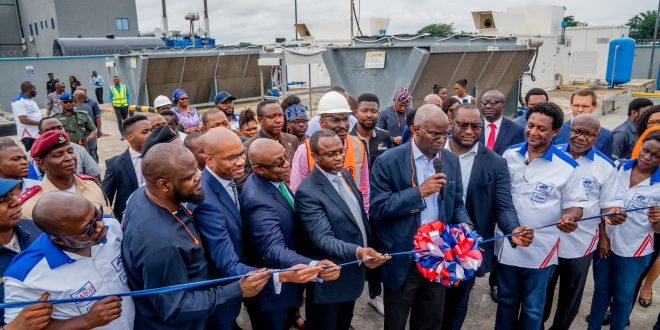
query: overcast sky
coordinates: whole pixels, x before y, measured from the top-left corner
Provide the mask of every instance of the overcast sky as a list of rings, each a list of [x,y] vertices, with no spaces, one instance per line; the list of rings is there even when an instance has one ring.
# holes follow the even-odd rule
[[[591,25],[623,25],[633,16],[639,12],[657,8],[657,1],[647,0],[571,0],[500,0],[496,1],[488,0],[449,1],[443,0],[409,0],[405,1],[381,0],[355,0],[356,9],[359,5],[361,19],[366,20],[370,17],[390,17],[389,34],[413,33],[423,26],[434,23],[454,23],[456,30],[475,31],[470,12],[486,10],[503,11],[509,7],[527,6],[531,4],[544,5],[557,5],[566,7],[566,15],[574,15],[578,20],[587,22]],[[257,43],[273,43],[276,37],[294,38],[294,0],[208,0],[211,34],[218,44],[232,45],[242,41]],[[348,24],[349,0],[298,0],[298,22],[305,23]],[[187,12],[199,12],[202,16],[203,0],[167,0],[167,11],[170,30],[188,31],[188,26],[183,17]],[[140,31],[146,32],[160,26],[161,0],[136,0]]]

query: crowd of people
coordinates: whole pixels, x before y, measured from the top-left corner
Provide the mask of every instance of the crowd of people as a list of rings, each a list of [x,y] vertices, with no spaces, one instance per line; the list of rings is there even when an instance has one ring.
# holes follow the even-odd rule
[[[454,96],[438,84],[415,110],[410,90],[398,88],[386,105],[372,92],[353,97],[339,86],[321,97],[315,117],[295,94],[281,101],[263,100],[253,110],[234,111],[234,96],[223,90],[214,97],[215,108],[199,113],[182,88],[154,99],[155,113],[128,115],[129,91],[115,75],[109,94],[127,150],[105,161],[105,173],[101,179],[94,141],[101,136],[101,121],[79,83],[71,95],[56,81],[45,118],[34,101],[36,86],[26,81],[12,104],[22,148],[11,139],[0,140],[0,263],[6,303],[83,297],[81,301],[59,304],[45,302],[4,310],[4,329],[234,329],[242,306],[247,308],[252,329],[350,329],[356,302],[368,284],[369,302],[384,317],[384,329],[462,329],[475,277],[448,288],[425,278],[410,253],[414,236],[419,226],[437,220],[477,232],[485,240],[502,234],[510,237],[482,244],[483,262],[475,275],[488,278],[492,299],[498,304],[494,329],[541,329],[550,318],[556,284],[560,287],[551,329],[569,329],[579,311],[590,267],[594,284],[587,327],[625,329],[637,297],[644,308],[651,304],[652,285],[660,270],[654,233],[660,230],[660,167],[660,107],[641,97],[629,103],[627,120],[613,131],[603,128],[594,114],[598,101],[593,90],[576,90],[571,97],[570,121],[543,89],[531,89],[525,97],[526,114],[513,120],[504,117],[505,95],[497,89],[487,90],[479,99],[468,94],[468,82],[462,78],[453,86]],[[160,288],[227,277],[237,280],[164,292]],[[124,298],[111,294],[152,289],[150,294]]]

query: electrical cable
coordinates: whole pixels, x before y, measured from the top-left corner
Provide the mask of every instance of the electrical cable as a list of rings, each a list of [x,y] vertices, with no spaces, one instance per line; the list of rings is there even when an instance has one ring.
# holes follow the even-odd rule
[[[352,0],[351,2],[352,12],[355,19],[357,28],[360,35],[360,36],[364,36],[363,32],[362,32],[357,14],[355,8],[354,2]]]

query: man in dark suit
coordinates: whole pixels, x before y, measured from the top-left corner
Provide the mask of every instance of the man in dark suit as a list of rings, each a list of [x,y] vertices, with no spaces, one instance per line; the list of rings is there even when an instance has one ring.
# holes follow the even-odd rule
[[[580,114],[587,113],[591,114],[595,112],[597,107],[597,97],[594,91],[590,89],[582,89],[574,92],[571,96],[570,104],[572,112],[572,116],[575,117]],[[613,133],[609,130],[603,127],[602,126],[599,135],[594,146],[601,152],[610,158],[612,158],[613,150]],[[559,132],[553,139],[552,143],[556,145],[569,143],[570,128],[572,120],[569,119],[563,123]]]
[[[474,228],[484,240],[494,237],[495,222],[503,233],[522,232],[530,228],[519,225],[516,212],[511,197],[511,186],[509,173],[506,161],[501,157],[478,142],[481,132],[483,119],[479,110],[475,105],[469,103],[458,106],[452,113],[451,138],[444,148],[453,151],[459,158],[464,191],[462,197],[469,215],[474,224]],[[472,278],[466,281],[462,281],[459,285],[447,289],[444,312],[443,329],[452,330],[460,330],[467,313],[469,296],[476,279]],[[490,242],[480,246],[483,251],[483,261],[477,272],[477,276],[481,277],[492,270],[495,266],[494,243]],[[533,238],[533,232],[529,231],[512,237],[511,240],[515,245],[528,246]]]
[[[295,198],[295,208],[302,224],[312,243],[309,256],[314,259],[328,259],[338,263],[348,262],[370,258],[374,258],[361,263],[369,268],[375,268],[390,258],[369,247],[370,239],[370,227],[364,208],[361,195],[350,173],[343,169],[344,159],[344,146],[339,137],[332,130],[320,129],[314,133],[310,139],[310,146],[316,166],[298,188]],[[365,280],[365,271],[359,263],[342,267],[340,277],[334,282],[315,283],[308,286],[306,305],[306,329],[348,329],[351,323],[355,301],[362,293]]]
[[[494,89],[488,91],[483,94],[481,102],[483,115],[485,119],[483,123],[484,127],[484,134],[481,135],[480,142],[501,156],[509,146],[520,143],[524,141],[524,129],[510,120],[503,117],[504,105],[505,98],[502,92]]]
[[[412,129],[413,137],[412,141],[389,150],[376,159],[370,179],[372,189],[370,215],[375,221],[375,248],[385,253],[392,253],[413,250],[413,238],[420,225],[437,220],[450,224],[462,224],[471,228],[472,223],[464,206],[462,196],[463,190],[460,165],[457,156],[443,148],[447,138],[449,123],[446,115],[438,106],[428,104],[420,107],[417,111]],[[385,329],[404,329],[410,312],[410,329],[439,329],[442,325],[445,294],[445,287],[438,283],[425,279],[417,268],[411,257],[396,257],[382,267],[382,276],[384,287]],[[443,173],[435,173],[432,160],[441,156],[443,167]]]
[[[293,135],[283,132],[284,124],[284,113],[280,105],[275,100],[264,100],[258,104],[256,111],[257,117],[261,128],[257,134],[243,143],[245,148],[249,148],[252,142],[260,138],[267,138],[276,141],[282,145],[285,149],[290,162],[291,162],[298,146],[298,139]],[[246,159],[244,173],[236,180],[240,191],[244,182],[252,171],[249,159]]]
[[[123,125],[129,147],[124,153],[106,160],[106,170],[102,185],[103,190],[113,207],[113,211],[117,219],[121,222],[127,200],[134,191],[144,183],[141,167],[142,161],[142,157],[141,153],[142,147],[147,138],[151,133],[151,127],[146,117],[141,115],[136,115],[124,120]]]
[[[338,267],[321,270],[320,266],[334,266],[335,264],[328,260],[316,261],[300,254],[309,245],[306,239],[306,235],[300,223],[295,220],[294,200],[292,192],[286,184],[291,168],[283,147],[272,139],[256,139],[249,149],[249,156],[252,161],[253,173],[248,178],[241,192],[241,201],[242,213],[249,241],[256,251],[247,257],[252,265],[277,269],[296,268],[310,268],[300,280],[303,283],[313,280],[318,276],[324,281],[332,281],[339,277],[340,271]],[[253,329],[270,329],[283,330],[288,329],[287,321],[289,308],[296,306],[301,287],[296,284],[284,283],[278,296],[269,290],[264,291],[254,299],[246,301]]]
[[[206,166],[201,175],[201,185],[205,195],[204,201],[198,205],[190,205],[205,248],[212,275],[218,277],[242,275],[256,269],[245,264],[245,256],[244,229],[239,210],[239,197],[235,190],[234,179],[242,174],[244,161],[246,156],[245,150],[238,136],[228,128],[218,127],[210,130],[203,136]],[[214,311],[211,323],[214,329],[232,329],[241,309],[241,300],[225,304]],[[297,281],[299,277],[308,274],[303,271],[274,274],[273,279],[273,285],[267,285],[266,289],[277,292],[279,283]],[[296,265],[295,268],[306,268],[308,265]],[[312,272],[319,272],[313,268]]]

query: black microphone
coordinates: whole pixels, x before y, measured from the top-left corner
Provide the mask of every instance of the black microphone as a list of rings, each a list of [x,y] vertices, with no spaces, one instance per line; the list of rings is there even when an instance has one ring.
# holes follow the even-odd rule
[[[436,174],[444,172],[443,171],[442,160],[440,154],[438,158],[433,159],[433,166]],[[440,191],[440,196],[441,200],[445,200],[445,197],[444,184]]]

